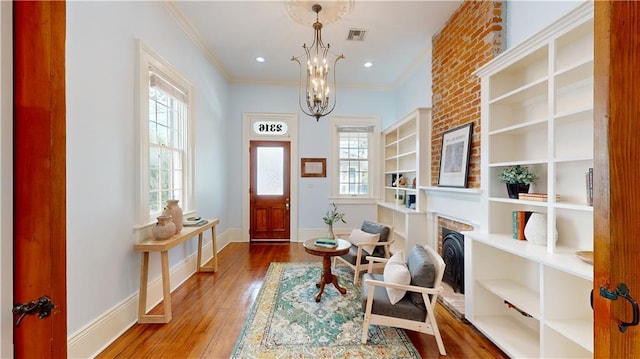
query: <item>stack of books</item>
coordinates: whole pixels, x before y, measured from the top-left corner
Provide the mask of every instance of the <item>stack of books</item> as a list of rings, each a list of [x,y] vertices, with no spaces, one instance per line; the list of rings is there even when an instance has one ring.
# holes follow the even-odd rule
[[[209,222],[205,219],[200,218],[202,217],[188,217],[190,218],[186,218],[183,222],[184,227],[194,227],[201,226]]]
[[[527,240],[524,233],[524,229],[528,220],[531,215],[532,211],[512,211],[513,234],[513,238],[520,240]]]
[[[317,246],[332,248],[337,246],[337,241],[336,239],[326,238],[318,238],[320,239],[316,239],[315,244]]]
[[[537,201],[546,202],[548,197],[546,193],[519,193],[519,199],[522,200]],[[555,197],[555,201],[559,201],[560,197],[560,196],[556,194]]]

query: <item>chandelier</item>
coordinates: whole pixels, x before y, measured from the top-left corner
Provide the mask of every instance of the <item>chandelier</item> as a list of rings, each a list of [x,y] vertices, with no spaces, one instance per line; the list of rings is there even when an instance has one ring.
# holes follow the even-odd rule
[[[299,105],[302,112],[310,116],[315,117],[317,121],[322,117],[327,115],[332,112],[335,107],[336,101],[335,94],[331,96],[328,78],[331,71],[329,65],[330,61],[329,56],[334,57],[333,64],[333,75],[332,86],[335,92],[335,66],[338,60],[345,57],[342,55],[335,55],[329,51],[330,45],[325,46],[322,40],[321,30],[323,26],[319,21],[319,13],[322,9],[321,5],[315,4],[312,7],[312,11],[316,13],[316,20],[313,25],[314,33],[314,40],[310,47],[303,43],[305,53],[297,57],[293,56],[291,60],[298,62],[300,69]],[[303,89],[303,68],[306,68],[306,82]],[[303,56],[306,57],[306,67],[300,61]],[[303,105],[303,91],[306,103]]]

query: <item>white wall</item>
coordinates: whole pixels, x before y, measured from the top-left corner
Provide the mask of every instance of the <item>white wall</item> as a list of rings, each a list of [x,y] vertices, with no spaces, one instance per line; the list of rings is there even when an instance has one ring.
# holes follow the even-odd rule
[[[429,58],[418,66],[416,70],[410,74],[407,78],[395,92],[395,97],[396,116],[395,121],[385,122],[382,127],[384,128],[388,127],[396,121],[403,118],[419,107],[432,107],[432,76],[431,69],[432,63],[429,55]]]
[[[67,2],[67,193],[68,333],[75,333],[115,306],[137,294],[139,285],[140,255],[132,251],[132,245],[138,241],[135,218],[137,140],[134,131],[136,121],[134,83],[137,60],[136,42],[138,38],[177,69],[182,75],[193,83],[196,89],[196,192],[199,215],[221,219],[218,234],[227,229],[228,217],[224,207],[228,200],[226,168],[227,123],[226,110],[228,88],[225,82],[182,30],[161,2],[72,2]],[[174,265],[195,251],[195,241],[169,251],[170,265]],[[151,280],[159,276],[158,259],[152,255]]]
[[[539,31],[584,1],[562,0],[553,1],[545,0],[529,1],[531,0],[510,0],[507,4],[507,12],[506,27],[507,31],[506,38],[506,44],[507,48],[513,47]]]
[[[13,84],[12,45],[12,2],[1,1],[0,6],[0,151],[1,155],[0,160],[0,358],[8,358],[13,357],[13,316],[10,310],[13,306],[13,264],[12,260],[13,248],[13,172],[12,168],[13,146],[13,110],[13,104],[12,88]]]
[[[255,112],[298,113],[299,133],[299,149],[298,160],[302,157],[329,157],[330,128],[329,130],[329,118],[323,117],[319,121],[300,112],[298,104],[297,87],[235,84],[230,86],[229,127],[228,138],[237,138],[239,141],[229,141],[227,175],[233,179],[229,184],[229,193],[235,194],[236,199],[228,202],[229,228],[241,228],[242,208],[239,200],[241,192],[241,158],[242,112]],[[374,116],[391,119],[395,118],[393,93],[385,91],[368,91],[348,89],[338,89],[338,102],[332,115],[347,116]],[[325,227],[321,219],[326,212],[330,189],[328,178],[297,178],[298,182],[299,230],[321,229]],[[358,207],[352,209],[352,214],[346,212],[347,227],[359,226],[361,218]],[[365,213],[376,214],[370,207]]]

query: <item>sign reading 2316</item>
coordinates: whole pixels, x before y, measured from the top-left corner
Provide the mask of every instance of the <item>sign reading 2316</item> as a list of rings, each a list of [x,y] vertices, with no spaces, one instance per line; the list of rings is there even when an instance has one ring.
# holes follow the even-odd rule
[[[256,121],[253,125],[253,129],[256,134],[267,135],[285,135],[288,131],[288,127],[286,123],[278,121]]]

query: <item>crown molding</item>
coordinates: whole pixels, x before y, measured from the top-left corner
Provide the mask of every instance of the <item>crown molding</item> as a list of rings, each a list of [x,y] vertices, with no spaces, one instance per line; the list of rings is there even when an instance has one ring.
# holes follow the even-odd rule
[[[198,32],[188,19],[184,15],[180,9],[175,4],[173,0],[163,0],[162,3],[171,15],[173,16],[177,23],[192,41],[221,74],[228,83],[232,80],[228,72],[217,58],[214,53],[210,51],[202,40],[202,39]]]

